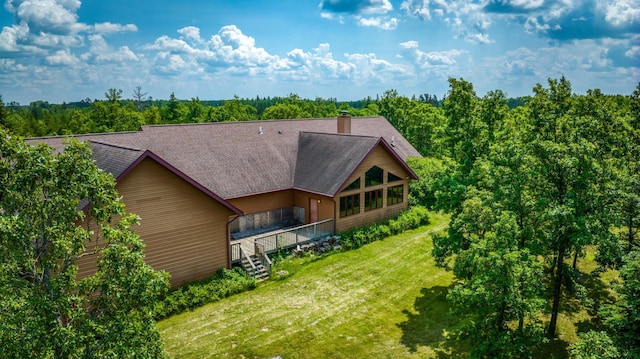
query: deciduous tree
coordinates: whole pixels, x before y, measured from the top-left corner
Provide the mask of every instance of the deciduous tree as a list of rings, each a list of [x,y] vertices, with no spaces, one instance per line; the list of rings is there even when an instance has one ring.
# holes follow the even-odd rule
[[[52,149],[43,145],[32,146],[0,129],[0,258],[0,353],[6,358],[63,358],[90,357],[155,358],[163,356],[162,344],[150,311],[158,297],[167,290],[168,282],[165,274],[155,271],[144,262],[143,243],[130,227],[137,223],[137,216],[126,213],[117,193],[113,177],[97,168],[88,145],[70,141],[62,153],[55,155]],[[78,278],[77,259],[94,253],[97,261],[97,273],[85,278]]]

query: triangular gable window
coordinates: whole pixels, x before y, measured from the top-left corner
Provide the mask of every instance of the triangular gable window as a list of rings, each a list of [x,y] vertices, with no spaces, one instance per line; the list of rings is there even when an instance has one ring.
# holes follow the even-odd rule
[[[358,189],[360,189],[360,178],[357,178],[357,179],[347,186],[343,191],[343,192]]]
[[[389,171],[387,178],[388,176],[387,182],[389,183],[393,182],[402,181],[402,178],[397,176],[390,172]]]
[[[365,177],[365,185],[366,187],[378,185],[383,184],[383,176],[384,172],[383,169],[382,169],[377,166],[374,166],[366,172]]]

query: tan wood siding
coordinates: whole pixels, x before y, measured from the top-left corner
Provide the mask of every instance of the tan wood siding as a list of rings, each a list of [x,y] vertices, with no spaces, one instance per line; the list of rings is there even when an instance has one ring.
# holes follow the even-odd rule
[[[235,206],[246,214],[256,213],[280,208],[291,207],[294,205],[294,190],[283,190],[285,191],[280,191],[268,193],[246,197],[242,197],[228,200],[228,202]]]
[[[312,200],[318,201],[318,221],[329,219],[334,217],[334,203],[331,197],[322,196],[317,194],[312,194],[307,192],[301,191],[295,191],[294,198],[294,205],[305,209],[305,223],[310,223],[310,214],[309,201]]]
[[[141,219],[141,225],[133,227],[145,244],[145,261],[156,270],[165,270],[171,274],[170,282],[172,286],[178,286],[186,282],[203,279],[215,273],[218,269],[227,267],[229,248],[227,234],[227,224],[231,211],[151,159],[146,158],[115,186],[123,198],[127,211],[137,214]],[[84,263],[80,275],[86,275],[95,270],[95,265]]]
[[[408,208],[408,189],[409,175],[383,147],[379,145],[367,156],[346,182],[343,187],[344,188],[350,184],[358,178],[361,178],[361,188],[338,193],[335,198],[335,208],[334,213],[337,233],[345,231],[355,227],[359,227],[386,220],[396,216]],[[341,196],[360,193],[360,213],[340,218],[339,200]],[[377,189],[382,189],[383,197],[383,207],[375,209],[369,211],[365,211],[365,193]],[[364,174],[374,166],[378,166],[384,170],[384,183],[380,185],[365,187]],[[387,188],[392,186],[403,185],[403,202],[391,205],[387,205]],[[388,172],[390,172],[403,179],[397,182],[387,183]]]

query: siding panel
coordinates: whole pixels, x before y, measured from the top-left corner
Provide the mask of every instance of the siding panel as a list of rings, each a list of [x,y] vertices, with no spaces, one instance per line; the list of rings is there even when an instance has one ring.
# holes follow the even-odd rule
[[[228,267],[228,253],[227,222],[232,212],[185,181],[151,159],[145,159],[115,186],[123,198],[127,212],[135,213],[141,218],[140,225],[132,229],[138,233],[145,244],[145,261],[155,269],[169,272],[171,285],[178,286],[186,282],[203,279],[215,273],[218,269]],[[95,256],[87,256],[79,261],[79,277],[90,275],[95,271]]]
[[[344,192],[339,192],[336,196],[335,214],[336,222],[336,232],[339,233],[357,227],[363,226],[393,218],[408,208],[408,174],[383,147],[379,145],[367,156],[345,183],[344,188],[350,184],[358,178],[361,178],[361,188]],[[346,194],[355,194],[360,192],[360,213],[340,218],[339,213],[339,198]],[[364,210],[364,193],[375,189],[383,189],[383,207],[367,211]],[[364,175],[372,166],[378,166],[384,170],[384,184],[370,187],[365,187]],[[386,199],[387,193],[386,188],[389,186],[395,186],[402,184],[404,187],[404,193],[403,202],[398,204],[388,205]],[[388,185],[387,180],[388,171],[403,179]]]

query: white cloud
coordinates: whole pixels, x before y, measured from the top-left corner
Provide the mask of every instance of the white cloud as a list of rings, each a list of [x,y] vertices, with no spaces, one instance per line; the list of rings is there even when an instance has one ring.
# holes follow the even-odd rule
[[[78,56],[76,52],[86,47],[88,39],[91,47],[88,53],[92,59],[104,61],[122,61],[135,59],[136,55],[126,47],[122,47],[116,51],[109,49],[96,56],[96,46],[94,34],[105,35],[122,32],[130,32],[137,31],[137,27],[133,24],[124,25],[110,22],[99,23],[91,26],[79,21],[77,12],[81,5],[80,0],[5,0],[5,9],[14,14],[15,24],[11,26],[5,26],[0,33],[0,52],[3,56],[20,57],[40,57],[44,63],[59,66],[67,66],[76,65]],[[100,36],[101,46],[109,47]],[[79,56],[86,59],[86,53]]]
[[[410,17],[418,18],[424,21],[428,21],[432,20],[432,14],[434,14],[442,19],[453,31],[455,36],[472,43],[489,43],[493,42],[488,33],[488,29],[492,22],[491,17],[484,11],[485,1],[479,3],[471,0],[406,0],[401,3],[400,8]]]
[[[270,55],[264,48],[256,47],[254,38],[244,35],[241,30],[234,25],[229,25],[221,28],[217,35],[212,36],[208,44],[208,49],[214,53],[216,58],[230,64],[242,64],[246,66],[267,66],[279,60],[277,56]]]
[[[48,65],[57,66],[63,65],[68,66],[74,65],[78,63],[78,59],[68,50],[60,50],[55,53],[46,57],[45,60]]]
[[[405,11],[408,15],[413,17],[417,17],[423,20],[431,20],[431,15],[429,6],[430,0],[405,0],[400,4],[400,9]]]
[[[398,26],[398,18],[389,18],[374,17],[372,18],[360,18],[358,22],[359,26],[371,27],[375,27],[379,28],[383,30],[395,30]]]
[[[193,43],[198,44],[202,44],[203,40],[200,36],[200,29],[194,26],[189,26],[179,29],[178,31],[185,39],[190,41]]]
[[[613,0],[608,3],[606,7],[605,19],[614,26],[629,25],[635,24],[640,26],[640,1],[636,0]]]
[[[406,42],[400,43],[400,47],[404,49],[416,49],[419,47],[419,43],[418,42],[414,40],[411,40]]]
[[[444,51],[433,51],[427,52],[420,50],[419,45],[417,41],[414,40],[400,43],[400,48],[409,54],[417,66],[423,69],[433,69],[437,68],[441,70],[447,68],[452,70],[452,73],[455,69],[457,64],[456,58],[466,54],[467,51],[455,49]]]
[[[640,46],[632,46],[629,50],[625,52],[625,56],[632,59],[640,60]]]
[[[120,24],[116,24],[109,22],[105,22],[103,23],[98,23],[93,26],[94,31],[100,34],[105,35],[114,33],[127,32],[134,32],[138,31],[136,24],[128,24],[124,25]]]
[[[134,61],[138,61],[140,56],[131,51],[128,46],[122,46],[115,52],[100,34],[90,35],[89,38],[91,45],[88,51],[82,54],[80,57],[83,61],[92,61],[97,63],[114,62],[120,63]]]
[[[168,51],[178,53],[194,53],[197,51],[188,44],[188,43],[183,40],[179,39],[175,39],[165,35],[163,35],[155,40],[153,44],[144,45],[144,49],[149,50]]]

